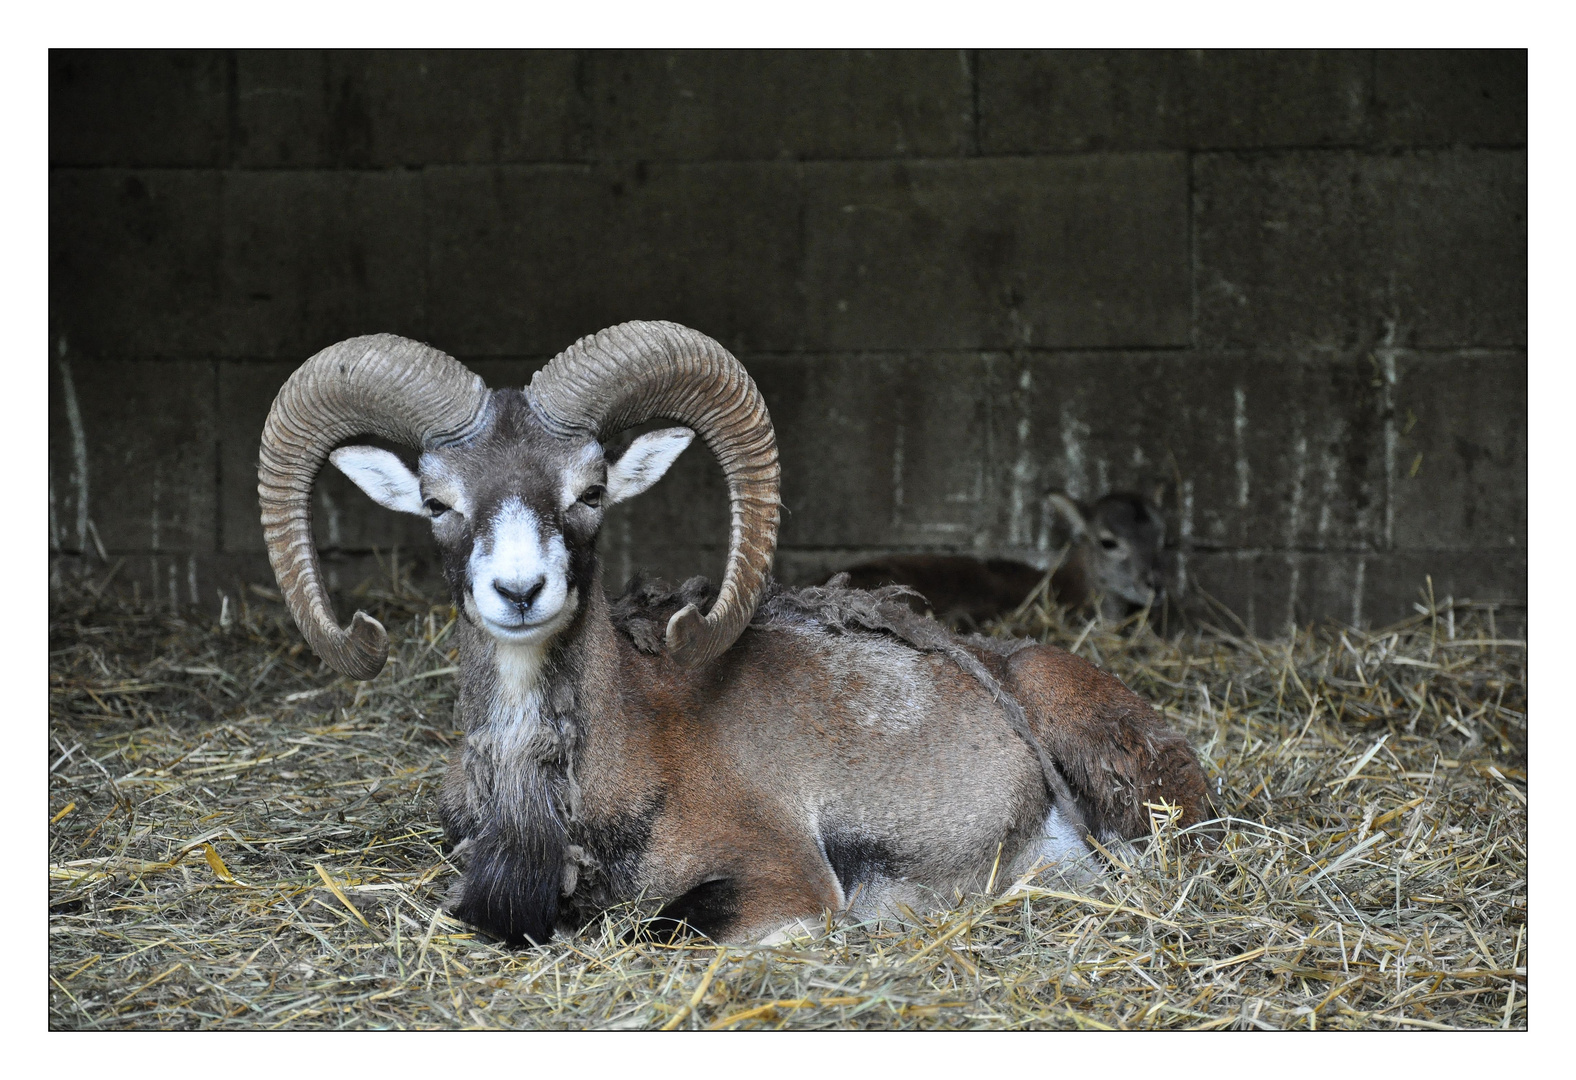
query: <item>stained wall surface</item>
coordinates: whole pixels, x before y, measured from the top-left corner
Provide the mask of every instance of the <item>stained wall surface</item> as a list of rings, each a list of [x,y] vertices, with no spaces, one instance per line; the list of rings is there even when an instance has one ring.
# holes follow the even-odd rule
[[[720,338],[757,377],[778,429],[784,472],[780,576],[803,582],[874,552],[921,549],[1036,554],[1053,542],[1047,492],[1160,491],[1178,591],[1207,591],[1261,633],[1328,617],[1373,624],[1405,617],[1428,577],[1439,596],[1526,600],[1526,54],[1521,52],[546,52],[54,52],[50,61],[50,553],[57,570],[122,559],[122,575],[170,603],[212,606],[243,583],[271,581],[257,520],[255,463],[261,422],[283,378],[316,350],[348,336],[384,330],[430,341],[498,384],[517,384],[578,336],[629,318],[674,319]],[[697,446],[654,491],[611,514],[602,542],[611,587],[641,566],[674,577],[720,572],[728,522],[721,476]],[[373,550],[429,573],[425,523],[381,510],[332,472],[318,485],[317,532],[333,581],[347,589],[375,570]]]

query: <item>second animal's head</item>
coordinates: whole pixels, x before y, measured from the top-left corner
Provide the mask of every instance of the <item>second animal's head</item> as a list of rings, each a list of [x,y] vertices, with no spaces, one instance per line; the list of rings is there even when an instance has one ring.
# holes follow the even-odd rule
[[[1165,599],[1164,524],[1158,509],[1141,495],[1114,491],[1086,508],[1058,492],[1047,495],[1049,510],[1062,518],[1062,540],[1066,545],[1049,581],[1049,595],[1059,606],[1118,620],[1139,609],[1159,607]],[[916,611],[930,610],[940,620],[962,628],[977,629],[1018,609],[1043,584],[1047,568],[1011,559],[936,553],[889,554],[842,570],[849,586],[868,589],[898,583],[916,591],[907,601]]]
[[[1086,507],[1059,493],[1051,493],[1047,499],[1068,527],[1072,548],[1066,567],[1069,572],[1059,584],[1058,597],[1068,607],[1081,607],[1098,598],[1137,608],[1157,606],[1165,596],[1164,550],[1165,524],[1158,510],[1145,497],[1129,492],[1112,492]]]

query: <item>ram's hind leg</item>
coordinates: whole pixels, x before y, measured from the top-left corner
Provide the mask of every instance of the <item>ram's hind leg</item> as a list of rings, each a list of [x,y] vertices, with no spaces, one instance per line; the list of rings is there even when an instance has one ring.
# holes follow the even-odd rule
[[[1037,646],[1017,652],[1008,660],[1008,689],[1018,698],[1037,737],[1063,772],[1091,828],[1098,834],[1112,833],[1131,838],[1149,833],[1149,810],[1144,803],[1180,805],[1185,826],[1213,817],[1205,776],[1192,749],[1180,734],[1168,727],[1152,707],[1110,675],[1079,658],[1053,647]]]

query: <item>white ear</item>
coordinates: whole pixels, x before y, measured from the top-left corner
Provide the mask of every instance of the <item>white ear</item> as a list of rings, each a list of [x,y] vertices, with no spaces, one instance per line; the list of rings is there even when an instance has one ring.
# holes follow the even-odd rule
[[[385,450],[363,446],[348,446],[330,453],[331,462],[375,502],[391,510],[426,516],[418,479],[397,456]]]
[[[636,438],[624,453],[609,467],[606,487],[608,503],[618,503],[640,494],[656,483],[694,439],[695,433],[689,428],[677,427],[649,433]]]

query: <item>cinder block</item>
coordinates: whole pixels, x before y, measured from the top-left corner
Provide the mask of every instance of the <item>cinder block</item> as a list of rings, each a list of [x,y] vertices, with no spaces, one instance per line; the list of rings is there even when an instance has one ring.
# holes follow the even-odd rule
[[[585,53],[585,78],[594,124],[593,153],[599,158],[662,160],[717,160],[953,156],[968,151],[972,132],[972,80],[965,54],[958,51],[870,50],[796,50],[618,51],[596,50]]]
[[[1347,145],[1362,141],[1367,132],[1372,60],[1366,53],[1346,50],[984,50],[979,53],[979,121],[981,150],[986,153],[1052,153],[1109,150],[1162,150]]]
[[[292,357],[302,360],[334,341],[370,332],[393,332],[422,340],[426,333],[427,258],[420,175],[410,172],[271,170],[226,174],[223,191],[225,316],[221,341],[224,355],[240,357]]]
[[[49,465],[51,551],[104,553],[109,556],[212,551],[215,537],[215,482],[218,430],[215,412],[215,378],[212,362],[99,360],[78,356],[68,343],[63,355],[57,345],[50,362]]]
[[[1365,593],[1366,575],[1376,570],[1376,555],[1348,552],[1319,553],[1253,550],[1227,551],[1176,551],[1168,588],[1187,618],[1212,624],[1233,633],[1245,631],[1267,637],[1285,636],[1292,625],[1303,627],[1333,622],[1345,626],[1371,626],[1373,610],[1378,610],[1381,622],[1394,622],[1405,614],[1397,604],[1373,606]]]
[[[577,86],[578,57],[569,51],[374,50],[370,51],[241,51],[237,56],[239,161],[248,166],[361,167],[566,160],[575,155],[584,126]]]
[[[1385,265],[1391,275],[1387,298],[1397,313],[1397,342],[1423,348],[1457,347],[1525,347],[1527,339],[1527,161],[1525,151],[1418,154],[1419,169],[1403,168],[1403,157],[1376,171],[1373,182],[1374,205],[1391,208],[1380,237],[1390,259],[1375,251],[1375,268]]]
[[[1330,621],[1372,629],[1392,625],[1414,615],[1432,577],[1435,597],[1507,602],[1507,628],[1525,620],[1526,564],[1524,551],[1506,552],[1497,557],[1458,552],[1346,553],[1310,554],[1251,551],[1193,552],[1179,559],[1187,571],[1182,603],[1190,612],[1231,630],[1233,620],[1202,598],[1204,593],[1228,610],[1252,633],[1269,636],[1283,634],[1293,619],[1302,626]]]
[[[776,430],[783,473],[779,547],[783,552],[905,547],[971,551],[980,535],[979,522],[989,511],[986,394],[988,359],[975,356],[916,358],[842,356],[818,358],[745,357],[745,363],[761,389]],[[679,579],[700,572],[715,579],[722,569],[729,526],[727,494],[720,467],[700,444],[691,447],[656,488],[607,514],[601,545],[610,589],[641,568]],[[780,569],[791,581],[802,577],[791,560]]]
[[[205,616],[221,612],[225,590],[234,606],[238,592],[232,584],[226,591],[213,571],[213,553],[169,551],[115,554],[107,565],[95,552],[85,555],[74,553],[56,554],[52,549],[49,561],[50,600],[53,605],[62,587],[84,584],[97,590],[102,586],[108,594],[151,605],[156,611],[189,614],[195,607]],[[248,568],[247,580],[261,582],[268,569],[265,560]]]
[[[806,165],[805,278],[808,336],[815,347],[835,350],[1039,347],[1160,347],[1186,344],[1190,318],[1186,164],[1181,155],[1110,155],[1051,158]]]
[[[1383,394],[1377,368],[1364,355],[1185,353],[1153,355],[1112,353],[1035,355],[1001,360],[993,393],[992,474],[1000,480],[991,546],[1046,549],[1057,542],[1056,517],[1043,495],[1058,489],[1086,502],[1114,490],[1136,491],[1159,501],[1171,542],[1206,549],[1244,548],[1334,550],[1379,545],[1384,523]]]
[[[1374,156],[1346,153],[1197,156],[1194,173],[1199,343],[1258,347],[1302,343],[1342,348],[1377,342],[1406,347],[1520,347],[1526,341],[1526,160],[1524,151],[1456,151]]]
[[[257,488],[257,460],[263,424],[279,388],[300,363],[290,362],[224,362],[219,365],[219,410],[225,421],[219,439],[219,478],[222,543],[219,549],[228,555],[264,552]],[[320,552],[368,553],[375,548],[386,553],[397,546],[404,552],[425,551],[431,547],[431,528],[425,519],[391,511],[376,505],[331,465],[325,465],[314,490],[313,509],[314,533]],[[370,439],[366,442],[400,452],[408,463],[414,463],[415,453]]]
[[[50,173],[50,319],[55,335],[64,334],[75,357],[160,357],[206,355],[215,344],[222,316],[220,197],[221,173],[205,171],[148,171],[56,169]]]
[[[548,357],[526,359],[483,357],[468,357],[461,359],[466,367],[480,375],[490,388],[512,387],[521,388],[527,386],[537,371],[548,362]]]
[[[49,157],[51,165],[155,167],[224,166],[229,160],[229,116],[231,61],[225,52],[210,50],[51,50],[49,56]]]
[[[976,355],[940,356],[844,356],[746,361],[762,390],[777,431],[783,471],[784,518],[781,540],[785,546],[841,547],[906,545],[921,548],[971,549],[989,507],[988,360]]]
[[[436,344],[463,355],[553,355],[587,333],[630,319],[669,319],[703,330],[738,352],[795,348],[804,334],[799,283],[802,249],[798,183],[794,165],[736,164],[429,170],[425,173],[430,287],[427,329]]]
[[[1192,619],[1215,625],[1234,633],[1244,631],[1266,635],[1285,632],[1292,607],[1286,585],[1290,569],[1285,553],[1241,552],[1192,552],[1184,550],[1176,553],[1168,588],[1174,602]]]
[[[1484,551],[1526,548],[1528,540],[1527,361],[1523,353],[1484,353],[1454,354],[1404,353],[1396,359],[1395,417],[1394,544],[1401,549]]]
[[[1380,50],[1375,57],[1374,102],[1376,134],[1381,140],[1397,145],[1412,146],[1442,145],[1525,146],[1527,141],[1527,52],[1523,50]]]
[[[1365,617],[1372,626],[1383,626],[1416,615],[1415,604],[1424,603],[1430,579],[1436,602],[1443,603],[1447,598],[1485,602],[1504,601],[1504,608],[1496,613],[1499,634],[1512,637],[1525,636],[1528,598],[1526,549],[1464,552],[1450,551],[1398,552],[1365,560],[1363,600]]]

